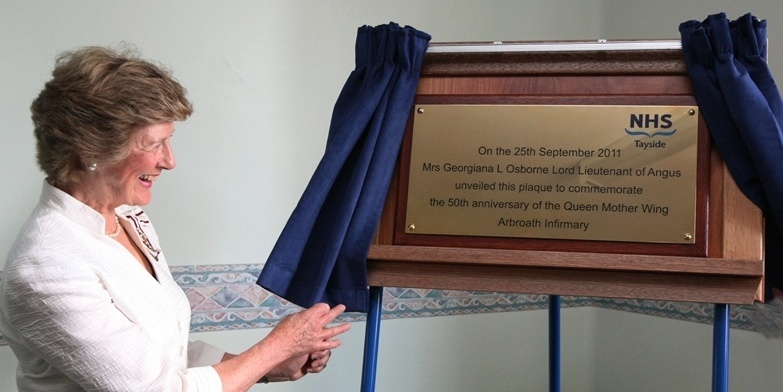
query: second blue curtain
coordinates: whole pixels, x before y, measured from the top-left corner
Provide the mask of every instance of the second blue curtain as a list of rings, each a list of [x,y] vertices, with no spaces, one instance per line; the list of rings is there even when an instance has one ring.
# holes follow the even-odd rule
[[[708,16],[704,21],[688,21],[681,24],[680,29],[684,58],[697,101],[710,131],[713,141],[742,192],[761,209],[765,217],[765,284],[767,298],[772,298],[773,290],[783,288],[783,237],[779,229],[783,226],[783,135],[781,127],[783,123],[783,101],[766,62],[766,22],[748,14],[734,20],[728,20],[724,12]]]

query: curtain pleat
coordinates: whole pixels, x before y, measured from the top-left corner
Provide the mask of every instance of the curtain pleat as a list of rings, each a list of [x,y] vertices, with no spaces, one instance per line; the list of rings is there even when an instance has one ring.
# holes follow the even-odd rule
[[[680,24],[680,30],[684,58],[695,96],[709,129],[713,141],[742,192],[763,211],[766,221],[765,278],[768,298],[772,298],[772,289],[783,287],[783,238],[778,228],[783,226],[783,133],[781,127],[783,123],[783,102],[766,61],[766,21],[760,21],[749,13],[731,22],[724,13],[709,15],[703,22],[689,21]]]
[[[257,281],[262,287],[298,305],[307,307],[319,302],[346,305],[348,311],[366,312],[368,304],[368,290],[366,272],[366,255],[378,224],[419,80],[419,74],[430,36],[411,27],[392,23],[373,27],[367,26],[359,27],[356,43],[356,63],[335,103],[324,154],[311,179],[276,243]]]

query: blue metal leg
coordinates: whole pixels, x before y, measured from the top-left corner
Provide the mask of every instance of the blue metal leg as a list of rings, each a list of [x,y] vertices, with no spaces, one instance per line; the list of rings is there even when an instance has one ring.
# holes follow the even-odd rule
[[[713,365],[712,392],[728,392],[729,343],[729,305],[725,304],[714,304],[714,311],[713,352]]]
[[[556,295],[550,295],[549,298],[549,388],[550,392],[560,392],[561,388],[561,297]]]
[[[370,302],[367,315],[366,326],[363,369],[362,369],[361,392],[374,392],[375,387],[379,339],[379,334],[382,311],[383,287],[370,287]]]

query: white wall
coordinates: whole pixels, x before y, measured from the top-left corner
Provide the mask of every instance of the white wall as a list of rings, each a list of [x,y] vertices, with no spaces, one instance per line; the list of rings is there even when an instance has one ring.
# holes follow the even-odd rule
[[[0,252],[5,253],[38,197],[42,177],[35,167],[33,141],[28,107],[49,77],[56,53],[83,45],[115,45],[122,40],[137,45],[145,56],[165,63],[188,89],[197,113],[179,127],[173,143],[179,166],[156,182],[153,201],[147,210],[154,220],[171,264],[263,263],[320,158],[334,101],[354,64],[354,43],[358,26],[397,22],[431,33],[434,41],[579,39],[600,37],[601,8],[595,0],[455,2],[449,1],[202,1],[64,2],[3,0],[0,26],[0,166],[10,170],[0,196]],[[460,389],[460,385],[491,385],[493,390],[514,390],[516,382],[536,385],[529,390],[545,390],[546,314],[526,312],[509,314],[392,321],[383,325],[378,391],[431,391]],[[290,385],[275,385],[268,390],[359,390],[364,323],[357,323],[325,373]],[[199,338],[236,350],[244,349],[268,330],[197,334]],[[13,373],[16,362],[8,347],[0,347],[0,391],[14,391]],[[578,339],[569,345],[568,357],[575,364],[583,364],[589,351],[581,344],[594,339]],[[572,380],[579,382],[593,373],[581,370]],[[574,339],[591,332],[579,327]],[[505,341],[519,336],[511,347]],[[494,351],[482,351],[484,344]]]
[[[123,40],[137,45],[146,56],[168,65],[188,89],[197,113],[178,128],[174,143],[179,169],[164,175],[156,185],[153,203],[147,208],[162,235],[168,258],[175,264],[246,263],[264,261],[322,154],[332,106],[353,65],[356,29],[363,24],[373,25],[395,21],[429,32],[438,41],[523,39],[569,39],[598,36],[600,9],[593,0],[569,1],[500,1],[489,3],[465,2],[456,7],[451,1],[416,2],[316,1],[171,1],[97,2],[89,1],[50,2],[40,1],[13,1],[3,7],[0,46],[2,53],[2,151],[0,163],[15,170],[14,182],[2,196],[4,226],[0,227],[0,249],[7,249],[38,195],[41,177],[36,170],[28,107],[49,77],[55,55],[63,50],[89,44],[114,45]],[[561,29],[554,21],[569,20]],[[192,246],[194,239],[206,246]]]
[[[780,17],[783,12],[783,3],[777,0],[741,0],[703,0],[689,1],[667,0],[648,1],[602,0],[605,15],[602,24],[602,31],[607,39],[636,39],[679,38],[678,25],[688,20],[704,20],[708,15],[723,12],[731,19],[736,19],[748,12],[761,19],[767,19],[768,26],[769,54],[768,61],[779,86],[783,77],[783,21]]]
[[[595,366],[593,391],[676,392],[711,391],[713,325],[659,318],[603,309],[594,309],[595,350],[592,356]],[[780,391],[783,384],[783,375],[780,371],[783,357],[783,343],[780,339],[770,340],[757,333],[732,329],[730,338],[729,389],[736,392],[757,392]]]
[[[540,392],[548,391],[547,334],[547,312],[543,310],[460,316],[436,317],[413,320],[399,319],[383,321],[381,329],[376,392],[480,391],[505,392],[517,391]],[[343,346],[335,352],[325,373],[307,377],[294,383],[283,383],[253,388],[259,391],[291,392],[298,391],[360,391],[362,356],[364,340],[364,323],[354,323],[350,332],[343,338]],[[580,308],[563,311],[563,364],[568,370],[564,372],[562,382],[564,391],[590,392],[595,369],[591,359],[595,337],[593,309]],[[218,342],[231,350],[246,347],[248,341],[268,330],[256,331],[197,333],[196,338],[212,342]]]
[[[179,167],[156,183],[153,203],[146,209],[153,216],[171,264],[263,263],[321,156],[333,103],[353,64],[353,44],[358,26],[393,21],[414,26],[433,35],[433,41],[462,41],[657,38],[678,38],[677,24],[724,9],[735,17],[747,11],[770,19],[771,61],[775,74],[783,63],[783,20],[775,20],[783,9],[776,0],[736,2],[692,1],[663,0],[651,2],[613,0],[433,1],[204,1],[65,2],[2,0],[0,28],[0,166],[8,170],[0,198],[0,253],[5,253],[38,196],[42,176],[36,169],[28,106],[49,76],[57,52],[84,45],[113,45],[123,40],[137,45],[146,56],[167,64],[188,89],[197,113],[179,127],[174,143]],[[382,327],[378,391],[548,391],[546,368],[546,312],[531,312],[387,321]],[[710,327],[605,310],[569,309],[564,311],[564,391],[682,390],[709,390]],[[737,391],[765,391],[783,384],[778,365],[782,343],[735,331],[732,344],[732,380],[743,380]],[[294,383],[276,385],[257,390],[290,391],[318,390],[337,391],[358,390],[365,324],[356,322],[325,373]],[[201,333],[196,337],[239,351],[267,333],[267,329],[248,331]],[[9,348],[0,346],[0,391],[13,391],[14,360]],[[690,352],[685,362],[673,362],[672,356],[682,354],[681,346]],[[644,381],[646,390],[635,388],[635,381]]]

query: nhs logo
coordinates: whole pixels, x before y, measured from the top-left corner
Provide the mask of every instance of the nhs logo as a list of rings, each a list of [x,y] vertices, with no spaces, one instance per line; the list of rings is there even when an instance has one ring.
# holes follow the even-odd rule
[[[675,129],[671,129],[673,125],[671,114],[630,114],[629,128],[625,128],[625,132],[631,136],[645,136],[649,138],[652,138],[656,136],[673,136],[678,131]]]

